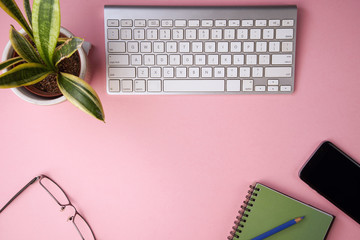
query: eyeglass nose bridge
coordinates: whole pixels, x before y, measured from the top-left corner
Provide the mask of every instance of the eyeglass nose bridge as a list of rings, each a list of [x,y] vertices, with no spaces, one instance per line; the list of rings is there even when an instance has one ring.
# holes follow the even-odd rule
[[[77,214],[77,210],[73,205],[69,204],[66,205],[61,205],[60,211],[63,212],[64,212],[67,207],[71,207],[73,210],[73,214],[67,218],[67,221],[72,221],[73,223],[75,215]]]

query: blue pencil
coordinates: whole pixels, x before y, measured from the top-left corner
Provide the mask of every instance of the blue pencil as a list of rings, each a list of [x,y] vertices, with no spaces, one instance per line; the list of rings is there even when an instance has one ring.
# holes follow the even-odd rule
[[[304,217],[300,217],[293,219],[283,224],[268,231],[250,240],[261,240],[266,238],[272,235],[289,227],[301,221]]]

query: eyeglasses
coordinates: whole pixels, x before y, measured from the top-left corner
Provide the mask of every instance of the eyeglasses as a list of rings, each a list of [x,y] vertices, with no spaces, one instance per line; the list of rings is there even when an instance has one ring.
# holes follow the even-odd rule
[[[57,183],[50,178],[44,175],[41,175],[34,178],[26,185],[13,197],[8,201],[4,207],[0,209],[0,213],[23,192],[27,188],[38,180],[41,186],[45,189],[61,208],[61,212],[65,210],[65,208],[70,207],[74,210],[74,214],[68,218],[68,221],[71,221],[74,225],[77,231],[80,235],[82,240],[96,240],[95,236],[90,226],[83,216],[82,216],[72,204],[65,192]]]

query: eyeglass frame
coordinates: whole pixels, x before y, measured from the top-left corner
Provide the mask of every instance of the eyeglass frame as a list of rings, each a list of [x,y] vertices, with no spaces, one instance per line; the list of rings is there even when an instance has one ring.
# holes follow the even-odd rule
[[[74,210],[74,215],[69,217],[68,220],[72,222],[83,240],[85,240],[85,239],[79,229],[75,222],[75,219],[76,215],[83,219],[86,224],[90,230],[94,240],[96,240],[95,234],[94,233],[91,227],[84,217],[78,212],[76,208],[71,202],[68,196],[62,188],[53,180],[49,177],[45,175],[42,174],[34,178],[19,191],[5,204],[5,206],[0,209],[0,213],[2,213],[18,196],[30,186],[38,180],[39,180],[39,184],[43,187],[56,202],[61,208],[61,212],[62,211],[67,207],[72,207]],[[57,186],[62,192],[66,198],[68,202],[68,204],[61,204],[56,198],[41,182],[42,178],[43,180],[45,178],[49,180]]]

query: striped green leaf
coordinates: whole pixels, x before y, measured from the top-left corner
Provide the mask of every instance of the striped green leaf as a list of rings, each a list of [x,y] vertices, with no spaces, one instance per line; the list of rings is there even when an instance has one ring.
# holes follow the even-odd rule
[[[8,60],[1,63],[0,64],[0,70],[6,69],[7,68],[16,64],[25,61],[20,57],[16,57],[14,58],[8,59]]]
[[[65,37],[59,37],[57,41],[57,44],[62,44],[66,42],[69,38]]]
[[[12,45],[14,49],[18,54],[20,56],[25,60],[28,62],[39,63],[41,63],[41,59],[35,49],[25,37],[17,31],[15,30],[13,26],[12,25],[10,31],[10,35],[9,37]]]
[[[104,115],[103,108],[98,96],[91,86],[80,78],[70,74],[64,73],[60,73],[58,76],[58,85],[60,90],[63,94],[70,102],[83,111],[89,114],[102,121],[104,121]]]
[[[56,49],[53,58],[53,63],[54,63],[56,67],[63,59],[68,58],[74,53],[76,52],[78,48],[80,48],[84,40],[80,38],[75,37],[69,39],[64,43],[58,47]]]
[[[18,6],[14,0],[0,0],[0,7],[10,16],[20,24],[20,25],[30,37],[32,40],[33,38],[33,32],[32,30],[26,21]]]
[[[28,22],[29,20],[30,25],[32,25],[32,15],[31,8],[29,0],[24,0],[24,8],[27,16]]]
[[[0,88],[10,88],[24,86],[32,85],[42,80],[46,77],[53,72],[46,68],[44,65],[36,63],[25,63],[20,65],[1,75],[0,76]]]
[[[53,61],[53,56],[57,43],[60,31],[60,9],[59,0],[34,0],[33,4],[32,15],[32,23],[36,47],[41,57],[48,66],[54,69]]]

